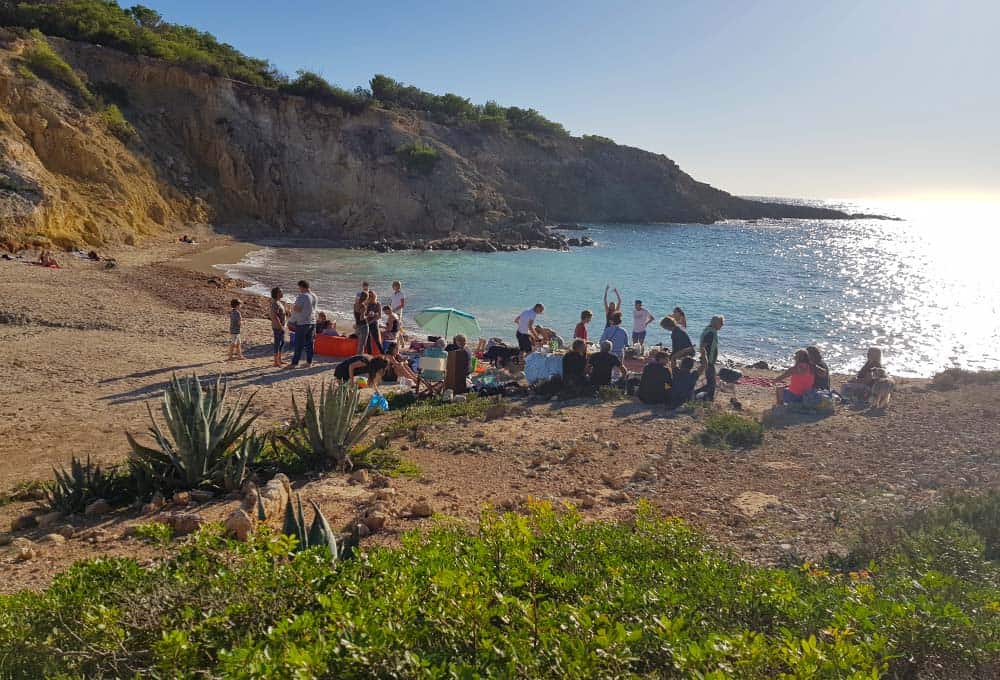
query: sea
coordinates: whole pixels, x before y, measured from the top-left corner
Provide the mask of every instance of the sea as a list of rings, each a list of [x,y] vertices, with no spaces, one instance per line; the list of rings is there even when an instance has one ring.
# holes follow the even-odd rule
[[[818,345],[832,370],[846,372],[861,368],[868,346],[881,346],[890,374],[922,378],[948,367],[1000,370],[1000,205],[974,201],[823,201],[768,198],[861,213],[888,215],[900,220],[734,220],[711,224],[584,224],[586,231],[566,232],[567,236],[590,236],[597,245],[560,252],[547,250],[495,253],[398,251],[390,253],[313,247],[269,245],[236,263],[221,266],[229,275],[253,281],[253,290],[266,295],[273,285],[291,294],[298,279],[308,279],[323,308],[347,325],[353,297],[364,279],[385,300],[391,292],[390,281],[401,280],[406,298],[405,326],[417,310],[433,306],[453,307],[476,315],[484,337],[514,338],[514,317],[537,302],[546,307],[539,321],[569,339],[583,309],[593,310],[592,337],[603,330],[602,298],[606,284],[619,290],[624,304],[626,330],[631,331],[633,305],[637,298],[659,319],[678,306],[684,309],[694,342],[714,314],[726,317],[720,337],[720,357],[742,366],[762,360],[773,366],[788,366],[796,349]],[[646,344],[669,343],[668,333],[651,324]]]

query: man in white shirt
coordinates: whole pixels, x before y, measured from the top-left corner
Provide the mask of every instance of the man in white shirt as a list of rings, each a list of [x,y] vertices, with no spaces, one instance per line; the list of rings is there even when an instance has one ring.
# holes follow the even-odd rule
[[[638,299],[634,301],[634,317],[632,337],[632,344],[640,344],[640,351],[644,353],[644,345],[648,326],[654,319],[652,313],[647,309],[643,307],[642,301]]]
[[[405,297],[401,290],[401,285],[400,281],[393,281],[391,285],[393,292],[391,297],[389,306],[402,323],[403,312],[405,305]]]
[[[517,327],[516,335],[520,351],[527,355],[533,351],[533,340],[538,338],[534,324],[536,317],[544,312],[544,305],[538,303],[531,308],[523,311],[515,320]]]

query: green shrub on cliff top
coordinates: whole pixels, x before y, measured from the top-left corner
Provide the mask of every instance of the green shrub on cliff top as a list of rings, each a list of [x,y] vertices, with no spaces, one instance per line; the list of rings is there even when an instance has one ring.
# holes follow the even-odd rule
[[[204,531],[172,559],[143,570],[131,559],[102,559],[73,566],[46,590],[0,597],[0,674],[4,677],[483,677],[579,678],[602,677],[834,678],[915,677],[930,671],[937,677],[979,677],[1000,659],[1000,590],[996,565],[984,561],[973,538],[952,532],[910,544],[921,555],[893,557],[872,571],[839,574],[808,565],[793,569],[755,568],[709,547],[700,535],[677,520],[664,519],[642,505],[634,522],[584,522],[579,515],[534,505],[529,516],[484,514],[477,532],[451,523],[404,536],[399,548],[372,547],[357,559],[335,565],[318,549],[296,553],[289,538],[262,531],[248,544],[227,544],[212,530]],[[948,570],[957,558],[978,564],[977,578],[964,578]]]
[[[371,105],[371,97],[361,88],[356,88],[353,92],[331,84],[318,74],[304,70],[298,70],[296,79],[279,85],[278,89],[284,92],[316,100],[331,105],[337,106],[351,113],[360,113]]]

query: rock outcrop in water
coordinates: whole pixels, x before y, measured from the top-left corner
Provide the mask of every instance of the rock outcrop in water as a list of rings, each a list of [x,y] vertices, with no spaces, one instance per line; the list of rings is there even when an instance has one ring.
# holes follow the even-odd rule
[[[138,134],[122,141],[109,133],[94,107],[44,81],[32,78],[16,61],[25,41],[10,38],[0,51],[0,236],[12,243],[46,238],[60,245],[130,241],[144,234],[193,222],[207,222],[248,235],[324,238],[349,244],[382,247],[472,248],[486,251],[530,246],[563,247],[566,240],[543,225],[559,222],[712,222],[720,219],[774,217],[848,218],[839,211],[745,200],[694,180],[665,156],[599,140],[514,133],[475,126],[445,126],[430,122],[416,112],[376,109],[352,116],[338,108],[96,46],[51,38],[51,45],[98,90],[112,93]],[[437,159],[431,168],[409,166],[399,150],[415,143],[434,149]]]

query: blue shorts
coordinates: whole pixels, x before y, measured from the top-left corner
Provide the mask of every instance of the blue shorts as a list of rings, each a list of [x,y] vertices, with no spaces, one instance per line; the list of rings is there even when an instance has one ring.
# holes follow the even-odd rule
[[[639,343],[644,343],[647,333],[646,331],[638,332],[633,331],[632,336],[632,344]]]
[[[803,396],[796,395],[789,390],[788,388],[784,388],[783,395],[783,402],[788,403],[803,403]]]

